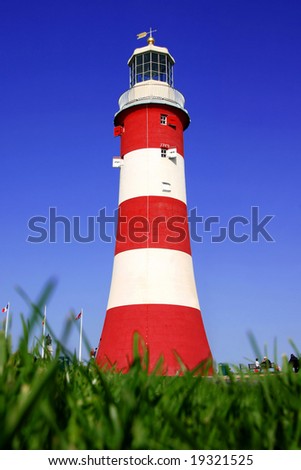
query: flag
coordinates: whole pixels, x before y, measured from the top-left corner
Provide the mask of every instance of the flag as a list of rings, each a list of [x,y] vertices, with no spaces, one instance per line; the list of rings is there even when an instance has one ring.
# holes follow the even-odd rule
[[[140,32],[142,33],[137,34],[137,39],[140,39],[146,37],[148,33],[146,32]]]
[[[75,320],[79,320],[81,318],[82,314],[82,312],[80,312],[75,318]]]
[[[2,313],[6,313],[8,310],[9,305],[7,303],[6,307],[3,307],[2,309]]]

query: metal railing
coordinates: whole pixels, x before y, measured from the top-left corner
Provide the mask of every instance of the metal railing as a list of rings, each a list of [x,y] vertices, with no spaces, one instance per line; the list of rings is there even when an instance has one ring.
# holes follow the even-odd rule
[[[161,100],[168,101],[180,108],[184,109],[185,101],[184,96],[180,92],[166,84],[162,83],[154,83],[154,81],[150,81],[137,84],[133,87],[122,94],[118,102],[120,110],[138,101],[153,100]]]

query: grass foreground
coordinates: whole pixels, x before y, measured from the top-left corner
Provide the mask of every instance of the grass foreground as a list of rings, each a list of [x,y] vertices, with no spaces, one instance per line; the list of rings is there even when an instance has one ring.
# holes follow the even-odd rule
[[[127,374],[101,370],[92,360],[86,364],[79,363],[74,356],[70,362],[62,361],[60,356],[70,355],[63,346],[70,330],[70,323],[66,328],[61,341],[56,340],[56,353],[54,357],[41,358],[37,348],[32,354],[28,352],[29,338],[36,323],[42,320],[42,306],[52,290],[52,285],[48,285],[36,306],[29,302],[32,314],[26,322],[22,316],[23,332],[16,353],[11,350],[10,338],[6,339],[0,330],[0,450],[133,450],[137,449],[150,450],[249,450],[301,450],[301,372],[293,373],[284,357],[281,373],[256,374],[245,371],[230,371],[227,377],[216,374],[212,377],[201,376],[186,372],[179,376],[171,377],[147,373],[147,357],[140,359],[138,341],[134,342],[134,363]]]
[[[101,371],[92,361],[85,365],[77,362],[75,358],[69,366],[58,357],[42,359],[36,358],[21,346],[17,353],[11,353],[9,343],[0,332],[0,449],[30,450],[37,449],[81,449],[145,449],[202,449],[206,450],[225,449],[301,449],[301,373],[295,374],[288,368],[281,373],[260,375],[256,374],[230,374],[227,378],[217,375],[211,378],[192,375],[188,373],[175,377],[148,375],[138,357],[127,375]]]

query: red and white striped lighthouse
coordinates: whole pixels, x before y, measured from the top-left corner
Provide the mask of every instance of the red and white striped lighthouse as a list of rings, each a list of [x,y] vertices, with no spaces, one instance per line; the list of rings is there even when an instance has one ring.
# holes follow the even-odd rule
[[[179,357],[189,370],[204,362],[208,364],[212,358],[201,315],[194,275],[188,224],[184,163],[183,132],[189,125],[190,119],[184,107],[184,96],[173,87],[173,72],[174,60],[167,48],[155,46],[151,33],[146,46],[136,49],[128,62],[130,69],[130,88],[119,98],[119,109],[114,118],[114,134],[121,137],[121,157],[113,160],[113,166],[120,166],[119,211],[113,272],[105,321],[96,358],[98,365],[114,364],[117,370],[127,371],[132,361],[133,337],[136,331],[143,338],[149,352],[149,366],[151,371],[160,358],[164,357],[164,369],[166,374],[173,375],[180,371]]]

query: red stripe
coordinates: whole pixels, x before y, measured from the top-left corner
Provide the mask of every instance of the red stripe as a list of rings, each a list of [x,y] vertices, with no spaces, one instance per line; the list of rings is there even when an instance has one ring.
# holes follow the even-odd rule
[[[152,304],[150,305],[134,305],[117,307],[108,309],[101,339],[99,345],[96,360],[99,365],[103,367],[107,364],[116,365],[117,369],[127,372],[133,359],[133,335],[137,331],[145,342],[149,352],[149,370],[153,370],[160,357],[164,356],[164,372],[168,375],[175,375],[180,368],[176,353],[190,371],[203,361],[212,361],[212,357],[201,315],[199,310],[189,307],[173,305]]]
[[[179,200],[173,198],[158,196],[142,196],[135,198],[129,199],[121,203],[119,207],[115,254],[128,250],[142,248],[164,248],[176,250],[191,254],[189,232],[187,214],[187,207],[185,203]]]
[[[184,156],[183,141],[183,128],[188,116],[180,109],[174,107],[156,105],[148,105],[134,106],[119,113],[115,119],[115,125],[120,125],[124,128],[121,137],[121,157],[131,151],[144,148],[160,148],[162,144],[166,144],[171,148],[175,147],[180,155]],[[161,114],[167,115],[173,118],[175,125],[164,125],[160,123]]]

